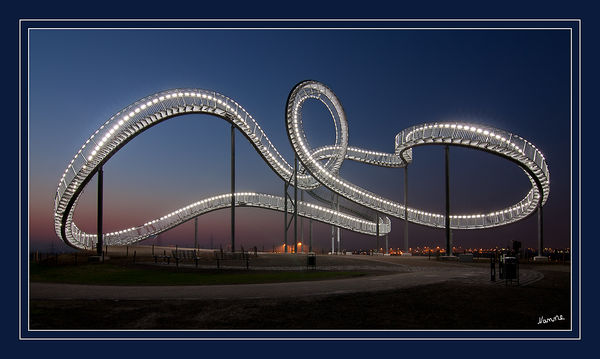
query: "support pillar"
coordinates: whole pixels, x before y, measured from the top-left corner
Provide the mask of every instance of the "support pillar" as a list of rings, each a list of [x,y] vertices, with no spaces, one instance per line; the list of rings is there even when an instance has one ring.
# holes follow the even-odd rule
[[[376,249],[375,253],[379,253],[379,237],[380,233],[379,226],[379,216],[377,212],[376,215]]]
[[[309,252],[311,252],[313,251],[312,246],[312,233],[313,235],[312,219],[310,219],[309,224]]]
[[[287,238],[288,234],[287,215],[288,215],[287,206],[288,195],[287,190],[288,186],[287,182],[284,182],[284,253],[287,253],[288,250],[287,245]]]
[[[450,199],[449,168],[449,147],[447,144],[445,147],[445,221],[446,243],[446,256],[453,256],[452,250],[452,246],[450,226]]]
[[[295,155],[294,164],[294,253],[298,252],[297,232],[298,202],[297,174],[298,170],[298,160],[296,156]]]
[[[539,256],[543,256],[543,251],[544,247],[543,242],[543,208],[541,204],[541,202],[538,208],[538,254]]]
[[[540,202],[537,212],[538,212],[538,254],[535,258],[534,256],[534,261],[548,261],[548,257],[544,256],[543,249],[544,251],[543,234],[543,209],[541,201]]]
[[[335,227],[333,224],[331,227],[331,254],[334,255],[335,253]],[[331,198],[332,210],[335,206],[335,195],[336,194],[332,193],[332,200]]]
[[[340,227],[336,227],[337,239],[337,254],[341,254],[341,231]],[[337,195],[336,198],[336,209],[339,214],[339,195]]]
[[[407,164],[404,168],[404,211],[405,217],[404,240],[404,250],[407,254],[409,250],[408,239],[408,187],[408,173]]]
[[[98,180],[97,203],[97,244],[96,248],[98,257],[102,255],[103,243],[103,170],[102,166],[100,166],[97,173],[98,175]]]
[[[300,238],[301,247],[302,249],[305,244],[304,239],[304,230],[303,221],[303,217],[300,217]],[[301,202],[303,202],[304,201],[303,196],[304,191],[300,190],[300,194]]]
[[[194,222],[195,226],[194,237],[194,248],[197,249],[198,249],[198,241],[197,237],[198,233],[198,217],[195,217]]]
[[[408,163],[405,163],[404,172],[404,215],[405,219],[404,234],[404,249],[402,253],[403,256],[410,256],[412,255],[409,250],[408,231],[408,227],[409,223],[408,218]]]
[[[232,123],[231,128],[231,252],[235,252],[235,127]]]
[[[332,224],[331,229],[331,253],[332,255],[335,254],[335,228]]]
[[[385,241],[386,245],[385,252],[384,252],[387,256],[389,253],[389,249],[388,234],[385,235]]]

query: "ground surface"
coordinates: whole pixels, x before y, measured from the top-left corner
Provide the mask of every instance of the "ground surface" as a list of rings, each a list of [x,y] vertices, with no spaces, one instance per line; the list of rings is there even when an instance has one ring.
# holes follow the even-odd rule
[[[503,282],[490,282],[489,263],[449,263],[421,257],[318,256],[316,273],[326,273],[336,279],[322,280],[317,276],[297,281],[306,270],[306,257],[291,255],[261,255],[251,260],[250,270],[233,260],[219,272],[237,276],[252,275],[259,277],[266,273],[296,273],[286,279],[294,282],[276,283],[268,280],[258,284],[233,284],[173,286],[132,284],[123,286],[62,284],[40,279],[31,283],[30,329],[558,329],[568,329],[570,325],[570,274],[568,265],[552,264],[521,264],[520,286],[505,286]],[[196,269],[194,263],[181,263],[177,270],[174,264],[148,263],[154,271],[168,271],[187,275],[215,273],[214,264],[207,260]],[[539,325],[540,317],[551,318],[560,314],[566,319]]]

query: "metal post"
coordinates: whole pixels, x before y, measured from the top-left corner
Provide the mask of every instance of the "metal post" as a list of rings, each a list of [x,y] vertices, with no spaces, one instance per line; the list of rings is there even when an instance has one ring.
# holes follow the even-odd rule
[[[543,251],[544,248],[543,243],[543,209],[541,201],[538,207],[538,254],[539,258],[544,256]]]
[[[379,226],[379,216],[377,212],[376,214],[376,253],[379,253],[379,233],[380,235]]]
[[[386,234],[385,237],[386,248],[385,249],[385,254],[389,254],[389,249],[388,234]]]
[[[288,228],[287,223],[287,202],[288,198],[287,190],[288,184],[284,180],[284,253],[287,253],[287,237],[288,233],[287,232]]]
[[[404,238],[404,253],[408,253],[409,249],[408,238],[408,203],[408,170],[407,168],[408,164],[405,164],[404,171],[404,213],[405,217]]]
[[[297,238],[297,226],[298,208],[297,183],[298,161],[296,156],[295,155],[294,164],[294,253],[297,253],[298,249]]]
[[[235,253],[235,127],[232,123],[231,128],[231,251]]]
[[[103,227],[102,229],[103,221],[103,169],[101,165],[98,170],[98,181],[97,204],[97,254],[98,256],[102,255],[103,239]]]
[[[338,253],[338,254],[342,254],[341,247],[341,229],[340,227],[336,227],[337,229],[337,243],[338,249],[337,247]]]
[[[309,252],[311,252],[313,251],[312,246],[312,236],[313,230],[312,223],[312,219],[310,219],[309,224]]]
[[[198,242],[197,238],[198,230],[198,217],[195,217],[194,223],[195,223],[194,247],[196,249],[198,249]]]
[[[331,253],[332,255],[335,254],[335,228],[333,224],[331,227]],[[333,209],[335,204],[334,199],[334,193],[332,193],[332,197],[331,201],[332,205],[332,209]]]
[[[337,235],[337,253],[340,254],[341,254],[341,238],[340,227],[336,227]],[[336,209],[339,214],[339,195],[337,195],[336,198]]]
[[[446,245],[446,256],[452,256],[452,248],[450,228],[450,197],[449,190],[450,192],[449,177],[449,147],[447,144],[445,147],[445,195],[446,199],[445,208],[445,213]]]
[[[304,238],[303,216],[300,219],[300,239],[301,247],[302,249],[302,245],[305,245]],[[304,201],[303,196],[304,191],[300,190],[301,202],[303,202]],[[297,206],[299,205],[297,204],[296,204]]]

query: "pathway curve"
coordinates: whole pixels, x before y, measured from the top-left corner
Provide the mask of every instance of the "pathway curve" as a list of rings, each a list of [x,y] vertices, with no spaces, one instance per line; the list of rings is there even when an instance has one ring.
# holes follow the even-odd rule
[[[277,283],[225,285],[183,286],[121,286],[44,283],[34,282],[30,284],[30,299],[52,299],[56,300],[77,299],[143,300],[151,300],[174,299],[183,300],[279,298],[342,294],[361,292],[371,292],[400,289],[425,285],[431,285],[451,281],[464,284],[483,285],[504,285],[504,281],[491,282],[488,269],[457,265],[445,267],[410,267],[408,272],[406,266],[398,266],[404,272],[384,275],[332,280]],[[520,286],[527,285],[543,279],[543,274],[534,270],[522,270],[520,272]]]

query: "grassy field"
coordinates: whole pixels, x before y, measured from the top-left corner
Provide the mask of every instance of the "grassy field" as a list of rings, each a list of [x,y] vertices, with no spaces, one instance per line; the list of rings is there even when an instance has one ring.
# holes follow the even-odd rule
[[[30,281],[37,282],[108,285],[202,285],[267,283],[335,279],[347,278],[368,275],[364,272],[354,271],[330,271],[326,272],[318,271],[271,271],[267,272],[234,270],[196,270],[185,268],[163,267],[159,266],[103,263],[104,264],[90,264],[55,266],[31,264]]]

